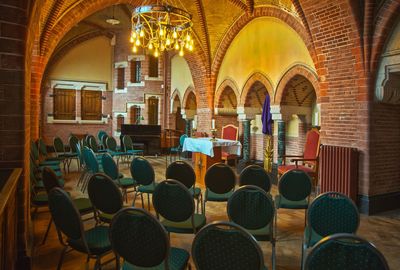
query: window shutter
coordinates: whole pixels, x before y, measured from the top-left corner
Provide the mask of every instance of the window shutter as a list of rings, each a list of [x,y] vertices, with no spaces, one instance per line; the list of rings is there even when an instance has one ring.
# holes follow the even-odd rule
[[[139,61],[131,61],[131,82],[134,83],[140,83],[141,81],[141,62]]]
[[[125,68],[121,67],[119,68],[117,68],[117,89],[124,89],[125,87]]]
[[[54,89],[53,105],[53,109],[54,119],[61,120],[75,120],[76,106],[76,92],[75,90],[65,89]]]
[[[158,57],[154,57],[153,55],[149,55],[149,77],[158,77]]]
[[[101,120],[102,118],[102,91],[96,91],[82,90],[81,105],[81,119],[84,120]]]

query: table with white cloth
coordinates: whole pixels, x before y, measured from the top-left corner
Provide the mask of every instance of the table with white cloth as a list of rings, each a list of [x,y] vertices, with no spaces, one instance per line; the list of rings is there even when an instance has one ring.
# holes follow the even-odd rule
[[[216,163],[221,162],[221,155],[222,151],[227,153],[231,155],[236,155],[240,156],[241,152],[241,143],[237,141],[222,139],[211,140],[211,138],[186,138],[183,145],[183,151],[189,151],[193,153],[192,155],[194,160],[194,168],[196,175],[196,183],[204,187],[204,177],[207,170],[210,166]]]

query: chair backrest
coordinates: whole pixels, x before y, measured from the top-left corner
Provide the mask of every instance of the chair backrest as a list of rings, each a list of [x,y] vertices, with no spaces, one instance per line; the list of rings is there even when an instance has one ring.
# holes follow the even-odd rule
[[[102,130],[99,130],[97,133],[97,138],[99,142],[102,142],[102,138],[105,134],[106,135],[108,136],[106,131]]]
[[[117,143],[114,137],[107,137],[106,141],[106,145],[107,149],[111,150],[112,151],[116,151],[117,149]]]
[[[233,190],[235,188],[236,180],[236,176],[234,172],[230,166],[224,163],[216,163],[209,167],[205,175],[205,184],[208,189],[215,193],[219,194],[223,194]]]
[[[170,249],[169,239],[167,232],[160,222],[157,219],[144,209],[132,208],[121,209],[113,218],[110,227],[110,240],[113,251],[127,262],[138,267],[152,267],[157,266],[164,262],[164,266],[168,265],[168,256]]]
[[[118,179],[119,175],[119,172],[118,167],[116,163],[112,157],[107,153],[102,155],[102,165],[104,173],[114,180]]]
[[[173,162],[167,167],[166,172],[166,179],[173,179],[178,181],[185,185],[188,189],[195,185],[196,177],[194,170],[191,165],[184,161],[179,160],[174,162]]]
[[[82,145],[80,141],[78,141],[78,143],[76,145],[76,151],[78,155],[79,160],[81,165],[84,165],[85,163],[84,157],[83,154]]]
[[[46,156],[47,156],[48,152],[47,154],[47,147],[42,138],[39,138],[38,141],[37,146],[38,144],[38,149],[41,155]]]
[[[306,199],[311,194],[312,184],[311,179],[307,173],[301,170],[293,169],[283,174],[278,183],[279,194],[285,198],[291,201],[300,201]]]
[[[86,146],[83,149],[83,154],[84,160],[88,170],[92,173],[96,173],[99,172],[99,165],[95,154],[92,149],[91,149]]]
[[[241,187],[234,192],[228,201],[227,210],[229,219],[235,223],[247,229],[251,229],[253,230],[260,229],[272,223],[275,212],[275,207],[270,195],[268,194],[262,189],[256,186],[249,185]],[[270,226],[271,230],[272,233],[272,226]]]
[[[60,137],[55,137],[53,141],[53,143],[54,149],[56,153],[65,153],[64,143],[63,142]]]
[[[36,162],[39,158],[39,151],[37,146],[35,142],[32,139],[31,144],[31,155],[32,157]]]
[[[231,124],[227,125],[222,127],[222,139],[225,139],[237,141],[238,139],[238,127],[235,126]]]
[[[95,152],[98,152],[99,148],[98,150],[98,145],[95,137],[91,135],[89,137],[89,145],[91,149]]]
[[[207,225],[198,232],[195,237],[192,244],[192,256],[196,269],[201,270],[225,269],[236,270],[257,270],[264,269],[263,253],[254,237],[239,225],[229,222],[215,222]]]
[[[129,150],[133,150],[133,143],[131,137],[128,135],[124,135],[122,141],[123,139],[123,144],[126,151]]]
[[[323,237],[338,233],[354,233],[357,231],[359,224],[359,213],[357,208],[353,201],[343,194],[336,192],[328,192],[320,195],[313,200],[307,211],[307,225],[306,229],[313,230],[318,234]],[[309,233],[309,234],[311,238],[311,233]]]
[[[371,243],[353,234],[334,234],[323,239],[315,245],[308,255],[305,262],[305,270],[312,270],[327,269],[327,265],[332,270],[362,270],[366,269],[371,270],[390,270],[387,262],[381,252]]]
[[[69,146],[72,153],[77,153],[77,144],[79,144],[79,139],[75,136],[71,134],[69,137]]]
[[[307,132],[306,137],[306,141],[304,149],[303,158],[306,159],[313,159],[317,158],[319,154],[320,142],[320,134],[318,130],[319,129],[313,128]],[[305,161],[304,163],[313,166],[317,163],[314,161]]]
[[[70,239],[76,240],[80,239],[86,243],[83,234],[83,227],[80,215],[69,195],[63,190],[59,188],[54,188],[49,192],[48,198],[49,208],[54,222],[57,228],[65,235]]]
[[[155,174],[154,170],[152,166],[145,158],[141,157],[134,157],[132,161],[130,166],[130,170],[132,178],[140,185],[148,185],[154,183],[155,179]]]
[[[50,168],[49,167],[45,167],[43,168],[42,177],[43,183],[47,193],[50,193],[51,190],[56,187],[61,188],[63,187],[59,184],[57,176],[54,171]]]
[[[250,185],[258,186],[267,192],[269,192],[271,188],[271,179],[269,175],[265,170],[265,169],[260,166],[256,165],[249,165],[240,173],[239,178],[239,186]]]
[[[182,148],[185,140],[188,136],[187,134],[184,134],[180,136],[179,143],[181,148]]]
[[[107,143],[106,142],[108,137],[110,137],[106,134],[104,134],[101,138],[101,143],[104,148],[107,148]]]
[[[122,195],[120,190],[113,180],[105,174],[98,173],[91,176],[89,180],[88,187],[88,192],[89,198],[91,202],[95,209],[108,214],[114,214],[118,212],[123,206],[123,200]]]
[[[167,179],[157,185],[153,193],[153,205],[157,213],[168,220],[175,222],[182,222],[188,219],[193,216],[195,208],[194,200],[192,196],[186,186],[179,182],[175,180],[171,179]]]

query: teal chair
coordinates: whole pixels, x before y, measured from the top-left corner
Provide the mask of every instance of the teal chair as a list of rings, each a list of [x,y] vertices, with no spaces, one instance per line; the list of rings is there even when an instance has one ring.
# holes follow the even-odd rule
[[[195,205],[193,197],[187,187],[178,181],[171,179],[167,179],[156,186],[153,195],[153,205],[162,223],[168,232],[187,234],[194,234],[206,224],[206,216],[202,213],[195,213]]]
[[[123,177],[121,179],[118,167],[113,158],[109,154],[106,154],[102,155],[102,164],[103,172],[116,182],[116,183],[121,189],[126,202],[128,202],[127,195],[128,189],[132,189],[136,190],[137,183],[132,179],[133,178]]]
[[[70,159],[75,159],[77,163],[77,168],[79,171],[80,165],[80,158],[78,152],[77,147],[79,143],[79,139],[75,136],[71,134],[68,139],[69,149],[70,147],[70,152],[76,154]]]
[[[173,179],[178,181],[185,185],[189,190],[189,191],[196,200],[197,202],[197,212],[199,212],[199,205],[203,206],[203,201],[202,192],[200,188],[196,186],[196,177],[195,172],[192,166],[188,163],[184,161],[179,160],[172,163],[167,167],[166,172],[166,179]],[[204,212],[204,209],[201,210]]]
[[[304,259],[306,251],[318,242],[325,237],[338,233],[346,233],[355,234],[359,226],[359,221],[360,221],[358,209],[352,200],[343,194],[336,192],[328,192],[320,195],[313,200],[307,211],[307,221],[303,239],[302,248],[301,267],[304,268]]]
[[[155,173],[153,168],[149,162],[145,158],[141,157],[135,157],[132,161],[130,166],[130,170],[132,178],[138,185],[134,195],[133,206],[135,206],[135,202],[138,195],[141,195],[142,208],[144,208],[143,194],[147,194],[148,208],[150,211],[150,194],[154,194],[153,193],[157,185],[155,182]]]
[[[125,153],[129,156],[142,155],[142,156],[144,155],[144,151],[141,149],[134,149],[134,146],[131,137],[128,135],[124,135],[122,138]]]
[[[186,134],[184,134],[180,136],[179,141],[179,145],[174,147],[171,147],[170,150],[170,161],[172,161],[172,154],[177,154],[180,160],[183,147],[184,142],[187,137],[188,139],[188,135]]]
[[[63,187],[61,186],[55,173],[51,168],[45,167],[42,174],[43,183],[47,194],[48,195],[52,189],[57,187],[58,188],[62,189]],[[89,199],[85,198],[81,197],[83,198],[76,198],[72,199],[73,202],[77,209],[81,215],[86,215],[92,213],[93,213],[93,208],[91,203]],[[51,226],[52,220],[50,218],[42,243],[43,244],[45,243]]]
[[[105,142],[103,141],[103,137],[105,136],[109,137],[108,136],[107,132],[103,130],[99,130],[97,133],[97,138],[102,149],[105,149],[106,145],[102,142]]]
[[[121,192],[115,182],[111,178],[104,174],[100,173],[95,173],[97,174],[92,175],[88,183],[88,192],[89,198],[95,210],[95,215],[97,223],[105,222],[106,223],[110,223],[112,218],[118,211],[122,209],[123,205],[123,200]]]
[[[249,185],[247,186],[243,186],[236,190],[228,200],[227,209],[228,216],[230,221],[236,223],[244,228],[259,241],[269,241],[272,246],[272,269],[275,269],[275,239],[273,225],[274,227],[275,208],[274,203],[270,195],[263,189],[256,186]]]
[[[322,269],[331,270],[390,270],[386,260],[383,255],[374,245],[360,237],[350,234],[340,233],[342,234],[335,234],[327,237],[318,242],[312,249],[308,255],[305,262],[305,270],[318,270]]]
[[[101,138],[101,140],[99,140],[100,145],[102,148],[103,149],[107,149],[107,145],[106,143],[108,137],[110,137],[106,134],[104,134]]]
[[[82,151],[84,163],[85,165],[85,177],[84,177],[81,189],[82,193],[86,190],[88,182],[88,179],[94,174],[98,173],[102,171],[102,167],[100,165],[99,160],[99,156],[95,156],[97,155],[93,152],[93,150],[88,147],[84,146]],[[101,163],[101,158],[100,161]]]
[[[55,159],[51,158],[45,158],[41,160],[38,147],[34,141],[31,141],[31,149],[30,154],[35,163],[37,163],[38,166],[44,166],[48,165],[53,166],[59,166],[62,160],[60,162],[60,159],[56,158]]]
[[[96,139],[93,135],[89,135],[87,138],[87,142],[89,146],[93,151],[94,153],[99,154],[107,152],[107,150],[105,149],[100,149],[97,143]]]
[[[57,268],[57,270],[61,269],[62,263],[65,255],[68,250],[74,250],[86,254],[88,259],[96,259],[94,270],[101,269],[101,258],[112,251],[109,239],[109,228],[106,226],[96,226],[90,229],[84,230],[80,214],[70,197],[65,191],[59,188],[53,188],[49,194],[49,206],[52,217],[57,228],[58,236],[60,242],[64,247],[61,254]]]
[[[55,137],[53,141],[53,143],[54,149],[58,158],[63,158],[64,164],[64,171],[66,167],[69,173],[69,169],[71,162],[71,160],[74,159],[78,158],[77,153],[67,152],[65,150],[65,146],[63,142],[60,137]]]
[[[108,137],[106,140],[107,151],[112,157],[116,157],[117,159],[117,165],[119,165],[119,159],[127,155],[126,154],[126,153],[122,151],[120,147],[117,146],[117,143],[114,137]]]
[[[204,199],[204,205],[203,209],[206,209],[205,205],[207,201],[218,202],[227,202],[230,197],[233,193],[235,188],[236,180],[236,176],[234,172],[230,166],[224,163],[216,163],[209,167],[206,172],[204,180],[206,188]]]
[[[234,223],[228,222],[214,222],[201,229],[196,235],[192,244],[192,256],[196,270],[221,270],[225,269],[234,270],[266,270],[264,263],[262,250],[253,236],[240,226]]]
[[[282,175],[278,183],[278,188],[279,194],[275,196],[275,205],[277,210],[281,208],[286,209],[302,209],[307,210],[309,204],[310,196],[312,189],[312,181],[308,174],[302,170],[295,169],[288,171]],[[277,215],[278,211],[276,211],[275,224],[275,229],[277,232]],[[303,219],[306,220],[306,218]]]
[[[265,192],[269,193],[271,188],[271,178],[269,174],[265,171],[265,169],[257,165],[250,165],[243,169],[239,176],[239,186],[250,185],[258,186],[258,187],[262,188]]]
[[[37,142],[37,147],[41,156],[42,155],[46,163],[47,161],[49,165],[55,164],[58,165],[63,161],[63,158],[56,157],[52,157],[48,154],[47,150],[47,146],[44,142],[42,138],[39,138]],[[35,145],[36,147],[36,144]]]
[[[144,209],[132,208],[126,208],[118,212],[112,220],[110,228],[110,239],[114,253],[115,253],[118,261],[117,269],[121,269],[119,263],[119,258],[122,257],[124,261],[122,269],[126,270],[143,269],[150,269],[154,270],[158,269],[181,270],[187,269],[189,254],[186,250],[180,248],[170,247],[170,241],[167,232],[157,219]]]

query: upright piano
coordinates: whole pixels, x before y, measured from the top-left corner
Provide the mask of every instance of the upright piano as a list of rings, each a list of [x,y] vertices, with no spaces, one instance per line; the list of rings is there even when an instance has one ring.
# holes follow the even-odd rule
[[[148,155],[158,155],[161,153],[161,149],[160,145],[161,141],[161,125],[146,125],[126,124],[121,125],[121,146],[123,146],[122,139],[123,135],[129,135],[131,138],[134,144],[144,144],[144,153]]]

